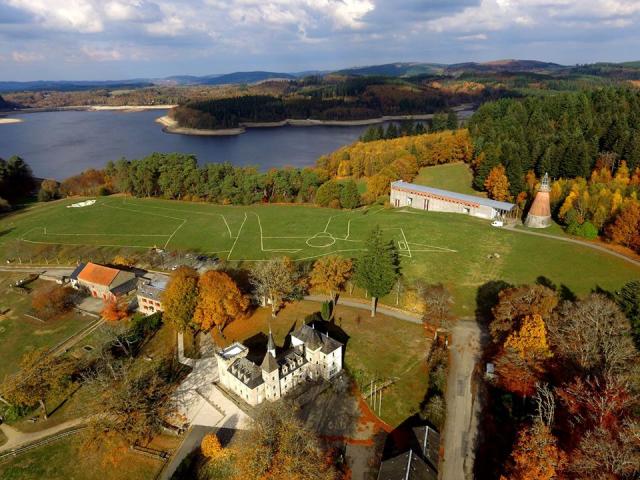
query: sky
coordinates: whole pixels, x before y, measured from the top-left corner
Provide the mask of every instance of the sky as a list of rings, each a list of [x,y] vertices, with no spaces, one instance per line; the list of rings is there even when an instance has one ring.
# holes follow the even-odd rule
[[[203,75],[252,70],[295,72],[408,61],[450,63],[511,58],[551,61],[563,64],[640,60],[640,0],[0,0],[0,80],[80,80],[152,78],[186,74]]]

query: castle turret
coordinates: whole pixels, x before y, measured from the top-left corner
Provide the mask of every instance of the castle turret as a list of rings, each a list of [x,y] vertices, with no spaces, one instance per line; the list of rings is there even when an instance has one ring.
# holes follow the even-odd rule
[[[550,199],[550,183],[548,174],[545,173],[538,191],[525,220],[525,226],[532,228],[545,228],[550,226],[552,222],[551,218]]]

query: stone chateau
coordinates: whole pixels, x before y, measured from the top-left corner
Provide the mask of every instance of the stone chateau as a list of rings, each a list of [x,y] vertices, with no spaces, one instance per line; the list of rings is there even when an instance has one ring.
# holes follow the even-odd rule
[[[233,392],[252,406],[258,405],[265,400],[274,401],[279,399],[305,380],[322,378],[329,380],[342,370],[342,362],[343,344],[308,325],[304,325],[290,334],[291,347],[277,354],[271,331],[268,337],[267,351],[260,366],[247,358],[249,351],[247,347],[237,342],[222,350],[216,352],[219,380],[224,387]]]

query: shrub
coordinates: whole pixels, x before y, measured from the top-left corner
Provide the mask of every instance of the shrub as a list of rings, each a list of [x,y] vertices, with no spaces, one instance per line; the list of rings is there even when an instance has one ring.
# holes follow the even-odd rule
[[[40,318],[46,320],[51,319],[61,314],[70,309],[73,305],[74,293],[72,288],[60,286],[56,284],[49,284],[39,288],[33,293],[32,300],[32,307]]]

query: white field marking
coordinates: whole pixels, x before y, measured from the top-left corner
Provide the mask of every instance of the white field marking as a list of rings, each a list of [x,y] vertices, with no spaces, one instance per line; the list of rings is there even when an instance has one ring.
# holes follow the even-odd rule
[[[258,213],[254,212],[249,212],[254,214],[257,217],[259,226],[260,233],[260,237],[261,251],[264,252],[269,252],[292,253],[297,253],[303,249],[265,249],[264,245],[264,241],[263,230],[260,217]],[[277,236],[272,238],[278,238]]]
[[[458,253],[458,251],[453,249],[445,248],[447,247],[442,247],[426,244],[422,244],[414,242],[410,242],[411,245],[414,245],[420,247],[425,247],[431,249],[435,249],[447,252]],[[416,251],[415,248],[414,251]]]
[[[348,215],[349,215],[361,209],[355,209],[357,210],[353,210],[346,212],[330,216],[328,220],[324,230],[323,231],[324,233],[328,233],[327,231],[330,223],[333,219],[341,216]],[[365,210],[369,207],[362,207],[363,210]]]
[[[243,221],[239,229],[236,237],[231,249],[228,254],[227,259],[228,260],[229,260],[237,242],[240,236],[240,234],[245,223],[248,217],[246,212],[245,212]]]
[[[183,209],[174,209],[165,207],[161,207],[152,205],[144,205],[144,208],[148,208],[164,210],[169,211],[182,213],[202,215],[209,216],[217,216],[221,217],[225,224],[230,236],[230,240],[235,238],[232,233],[229,225],[224,215],[219,213],[214,213],[194,211],[187,211]],[[126,200],[123,200],[123,203],[126,204]]]
[[[291,259],[296,262],[314,259],[338,253],[360,251],[364,251],[367,249],[346,249],[344,250],[335,250],[330,252],[326,252],[321,254],[295,259]],[[232,261],[241,262],[265,262],[271,259],[239,259]]]
[[[305,236],[281,236],[283,237],[277,236],[264,236],[261,238],[270,239],[307,239],[311,237]]]
[[[113,233],[115,234],[107,233],[48,233],[46,227],[44,229],[44,234],[48,236],[110,236],[116,236],[139,237],[168,237],[172,234],[141,234]]]
[[[403,228],[400,228],[400,230],[404,239],[404,243],[405,243],[409,254],[409,258],[412,258],[411,248],[410,247],[404,232]]]
[[[35,241],[22,239],[20,240],[26,243],[36,244],[51,245],[56,245],[79,246],[87,246],[87,243],[65,243],[55,242]],[[118,245],[110,244],[93,244],[89,246],[96,247],[103,247],[126,248],[132,248],[145,249],[152,248],[152,246],[136,245],[130,245],[116,244]]]
[[[104,203],[103,206],[109,208],[121,210],[131,212],[141,213],[147,215],[157,216],[158,217],[171,219],[181,221],[187,221],[187,219],[183,218],[174,217],[166,215],[161,215],[161,214],[144,211],[139,210],[131,208],[118,207]]]
[[[163,249],[166,249],[168,245],[177,232],[182,228],[187,221],[185,218],[182,223],[177,227],[167,240],[165,244],[164,245]]]

